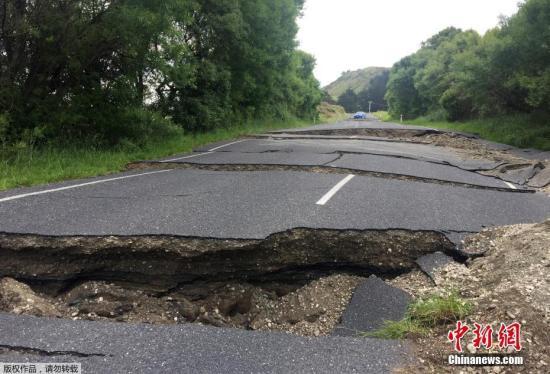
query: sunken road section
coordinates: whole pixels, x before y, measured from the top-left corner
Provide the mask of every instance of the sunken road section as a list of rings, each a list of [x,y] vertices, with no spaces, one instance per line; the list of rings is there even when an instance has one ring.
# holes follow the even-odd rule
[[[298,228],[271,235],[264,240],[232,240],[159,236],[113,237],[57,237],[11,234],[0,234],[0,275],[32,283],[62,288],[81,279],[94,280],[121,281],[160,291],[167,290],[182,284],[203,280],[257,279],[292,269],[352,269],[363,274],[374,273],[400,273],[414,268],[416,259],[426,254],[438,251],[458,256],[454,245],[444,234],[433,231],[384,230],[335,230]]]

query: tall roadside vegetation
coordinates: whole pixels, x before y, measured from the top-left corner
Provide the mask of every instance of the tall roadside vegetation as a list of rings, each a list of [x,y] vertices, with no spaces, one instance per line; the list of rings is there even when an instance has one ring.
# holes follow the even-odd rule
[[[500,25],[481,36],[476,31],[447,28],[423,43],[420,50],[396,63],[391,70],[386,96],[391,115],[397,117],[402,114],[409,119],[421,116],[435,120],[462,121],[481,118],[513,115],[532,120],[549,130],[550,122],[550,0],[528,0],[519,5],[519,11],[512,17],[502,19]]]
[[[297,18],[303,8],[303,0],[162,0],[2,0],[0,4],[0,141],[3,148],[16,144],[46,145],[84,142],[99,147],[110,147],[124,142],[140,146],[153,138],[169,137],[182,132],[203,132],[259,118],[287,119],[293,117],[312,118],[321,97],[318,83],[313,76],[314,58],[296,49]]]

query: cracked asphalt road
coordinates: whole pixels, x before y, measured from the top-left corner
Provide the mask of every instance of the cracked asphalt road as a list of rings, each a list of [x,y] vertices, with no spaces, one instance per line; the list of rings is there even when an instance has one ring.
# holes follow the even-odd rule
[[[79,322],[0,314],[0,362],[81,362],[85,373],[154,373],[163,370],[176,373],[282,373],[288,372],[303,373],[331,372],[336,373],[375,373],[386,372],[398,362],[406,362],[407,345],[399,342],[334,337],[308,338],[282,333],[255,332],[195,325],[159,326],[113,323]],[[25,346],[27,353],[21,352]]]
[[[153,169],[127,172],[105,177],[0,192],[0,232],[11,234],[35,234],[52,236],[159,235],[218,238],[261,239],[275,233],[298,227],[336,229],[387,229],[432,230],[445,233],[457,244],[464,235],[489,226],[542,221],[550,216],[550,199],[543,194],[521,191],[497,178],[483,176],[471,170],[497,168],[499,162],[463,158],[451,149],[423,144],[363,139],[336,139],[330,138],[300,139],[277,136],[272,138],[244,139],[211,145],[188,154],[170,157],[166,170]],[[259,372],[285,372],[387,372],[401,361],[405,348],[396,343],[351,338],[327,338],[309,339],[280,334],[215,329],[196,325],[156,326],[88,323],[17,316],[0,315],[0,361],[73,361],[73,357],[54,354],[67,351],[99,353],[106,356],[79,357],[85,368],[101,368],[110,372],[141,372],[158,364],[177,372]],[[172,163],[203,165],[271,165],[282,166],[279,170],[227,170],[169,169]],[[379,173],[375,175],[357,175],[342,182],[346,174],[300,169],[284,170],[284,166],[297,166],[342,168]],[[313,128],[334,129],[358,126],[399,129],[406,127],[370,121],[362,123],[350,122]],[[22,347],[39,352],[55,352],[47,356],[7,347]],[[326,205],[317,204],[324,198]]]
[[[545,218],[550,210],[550,199],[538,194],[484,190],[411,181],[359,176],[350,181],[323,206],[315,204],[345,176],[338,174],[320,174],[289,171],[257,172],[223,172],[175,169],[164,173],[150,174],[16,199],[0,203],[0,225],[2,232],[61,236],[152,235],[242,239],[263,239],[271,234],[298,227],[360,230],[396,228],[414,230],[458,231],[476,232],[487,226],[502,225],[523,222],[537,222]]]

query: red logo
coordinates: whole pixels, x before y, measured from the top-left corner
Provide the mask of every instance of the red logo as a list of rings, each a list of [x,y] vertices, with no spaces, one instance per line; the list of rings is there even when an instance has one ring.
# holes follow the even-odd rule
[[[448,332],[447,338],[453,345],[454,350],[460,353],[463,353],[462,341],[470,330],[473,335],[473,346],[477,349],[483,348],[490,349],[493,345],[493,341],[494,331],[491,325],[483,325],[475,322],[473,331],[465,322],[458,321],[455,329]],[[521,339],[521,323],[515,322],[508,325],[501,323],[498,333],[498,347],[504,350],[512,346],[517,353],[522,350]]]
[[[457,327],[455,330],[449,331],[448,336],[449,341],[453,342],[454,344],[454,348],[457,352],[461,352],[463,351],[462,347],[461,342],[462,339],[469,330],[470,329],[467,325],[463,325],[462,321],[458,321],[457,323]]]
[[[475,336],[473,343],[474,347],[478,349],[483,346],[487,349],[491,348],[493,344],[493,328],[489,325],[484,326],[477,323],[474,323],[475,328],[473,332]]]
[[[498,332],[499,348],[504,349],[509,347],[513,347],[517,351],[521,351],[522,347],[521,342],[521,323],[515,322],[507,326],[502,322]]]

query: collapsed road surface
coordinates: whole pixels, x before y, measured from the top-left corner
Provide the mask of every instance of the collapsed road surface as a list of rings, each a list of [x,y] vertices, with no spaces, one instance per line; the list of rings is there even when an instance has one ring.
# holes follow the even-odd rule
[[[460,244],[466,236],[492,226],[543,221],[550,216],[550,198],[545,194],[550,183],[548,155],[480,141],[469,135],[441,132],[426,128],[387,124],[371,120],[265,134],[207,146],[189,154],[130,164],[126,173],[0,193],[0,311],[63,319],[41,318],[0,314],[0,361],[82,362],[86,371],[141,372],[158,364],[178,372],[213,371],[386,372],[410,360],[406,343],[333,334],[355,289],[368,293],[367,277],[374,275],[386,280],[417,268],[419,257],[439,251],[458,260],[466,259]],[[168,326],[144,325],[137,322],[157,323]],[[390,304],[379,310],[394,310]]]

